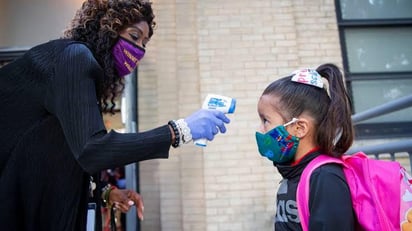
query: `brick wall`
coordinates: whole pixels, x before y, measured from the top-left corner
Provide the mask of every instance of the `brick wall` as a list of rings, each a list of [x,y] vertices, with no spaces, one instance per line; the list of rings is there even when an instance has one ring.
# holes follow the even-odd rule
[[[300,67],[314,67],[325,62],[333,62],[341,66],[341,56],[333,1],[321,0],[272,0],[227,0],[223,1],[201,0],[154,0],[154,7],[158,26],[139,69],[139,129],[145,130],[164,124],[169,120],[184,117],[198,109],[207,93],[221,94],[237,98],[237,106],[235,114],[229,116],[232,121],[227,127],[227,133],[218,135],[205,149],[189,145],[171,151],[169,159],[144,161],[140,163],[140,185],[145,204],[145,220],[141,223],[142,231],[157,230],[213,231],[230,230],[272,230],[275,210],[275,194],[280,177],[273,165],[258,154],[254,137],[259,121],[256,111],[257,100],[264,88],[272,81]]]

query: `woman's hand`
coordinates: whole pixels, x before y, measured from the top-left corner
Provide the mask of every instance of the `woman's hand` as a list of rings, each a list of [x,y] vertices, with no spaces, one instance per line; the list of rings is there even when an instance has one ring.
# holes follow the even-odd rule
[[[114,204],[114,207],[124,213],[128,212],[130,208],[134,205],[136,205],[138,219],[143,220],[143,215],[144,207],[142,197],[136,192],[132,190],[126,189],[119,189],[115,188],[117,189],[112,189],[110,192],[109,199],[111,204]]]

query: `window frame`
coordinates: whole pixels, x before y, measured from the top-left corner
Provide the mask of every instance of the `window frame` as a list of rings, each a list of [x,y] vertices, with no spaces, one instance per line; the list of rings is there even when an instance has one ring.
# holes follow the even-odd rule
[[[31,48],[25,47],[0,47],[0,67],[24,55],[24,53],[30,49]]]
[[[405,27],[412,28],[412,18],[398,19],[343,19],[340,4],[340,0],[335,0],[335,4],[337,21],[337,26],[341,48],[342,61],[345,77],[345,82],[352,101],[353,102],[357,101],[353,97],[352,82],[359,80],[368,80],[372,81],[386,79],[384,80],[393,79],[412,79],[412,71],[394,72],[385,72],[351,73],[349,67],[349,63],[345,35],[345,29],[352,28],[388,28],[393,27],[400,28]],[[391,138],[412,137],[412,122],[405,122],[393,121],[391,122],[369,123],[361,123],[355,124],[355,128],[356,138],[363,139]],[[352,109],[354,112],[354,104],[352,104]]]

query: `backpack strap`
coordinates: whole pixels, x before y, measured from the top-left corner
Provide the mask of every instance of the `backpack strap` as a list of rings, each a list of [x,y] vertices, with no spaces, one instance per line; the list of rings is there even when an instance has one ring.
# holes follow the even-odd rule
[[[296,196],[298,212],[299,217],[303,231],[308,231],[309,219],[310,214],[309,211],[309,193],[310,177],[313,171],[319,167],[325,164],[332,163],[343,164],[343,161],[337,158],[325,155],[320,155],[312,160],[304,169],[297,187]]]

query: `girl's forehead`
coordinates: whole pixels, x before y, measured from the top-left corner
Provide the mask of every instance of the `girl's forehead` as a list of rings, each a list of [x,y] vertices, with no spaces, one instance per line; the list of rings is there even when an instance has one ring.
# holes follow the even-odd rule
[[[259,104],[263,106],[263,105],[266,106],[273,105],[271,106],[277,107],[279,103],[279,101],[278,97],[277,97],[273,95],[262,95],[259,100]]]
[[[279,107],[279,100],[276,96],[270,95],[262,95],[259,100],[258,105],[258,111],[265,114],[269,114],[273,116],[281,116],[281,115]]]

